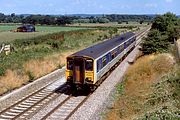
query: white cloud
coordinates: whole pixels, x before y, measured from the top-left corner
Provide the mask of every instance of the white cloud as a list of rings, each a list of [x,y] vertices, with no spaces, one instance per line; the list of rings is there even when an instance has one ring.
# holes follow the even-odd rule
[[[145,7],[152,8],[156,8],[157,6],[157,4],[153,3],[149,3],[145,4]]]
[[[168,3],[174,2],[173,1],[173,0],[164,0]]]

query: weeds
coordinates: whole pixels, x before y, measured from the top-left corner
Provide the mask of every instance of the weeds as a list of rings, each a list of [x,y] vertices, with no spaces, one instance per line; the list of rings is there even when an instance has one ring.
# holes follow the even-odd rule
[[[169,103],[172,104],[175,99],[172,97],[173,95],[177,97],[178,92],[180,93],[180,91],[174,92],[171,91],[173,91],[179,87],[172,87],[171,84],[167,84],[167,82],[177,81],[177,79],[173,80],[171,74],[172,72],[177,73],[177,71],[174,72],[175,64],[174,58],[169,54],[156,54],[158,55],[153,55],[145,56],[140,58],[131,66],[129,68],[125,76],[123,84],[122,83],[118,85],[117,89],[118,97],[115,102],[113,107],[108,114],[106,119],[111,120],[121,119],[122,120],[141,118],[138,116],[142,116],[147,113],[149,112],[147,111],[154,111],[158,110],[161,106]],[[154,119],[152,118],[154,117],[147,117],[148,120],[150,118]],[[141,117],[144,119],[142,120],[146,119],[146,117]],[[177,83],[173,84],[177,86]],[[180,77],[177,76],[176,78],[180,78]],[[163,114],[162,117],[164,117]]]
[[[72,53],[72,51],[74,52],[84,48],[101,41],[103,37],[101,36],[108,35],[108,30],[106,30],[88,29],[90,30],[81,30],[65,32],[61,32],[42,36],[36,37],[36,38],[16,40],[11,43],[15,50],[10,54],[7,56],[3,55],[0,64],[0,81],[4,81],[3,85],[4,87],[0,89],[0,94],[9,90],[11,90],[20,86],[24,84],[29,81],[30,82],[38,78],[55,70],[56,69],[60,68],[65,64],[65,60],[66,56]],[[7,87],[9,83],[8,80],[10,76],[16,76],[16,78],[15,79],[23,77],[22,82],[21,80],[18,85],[13,82],[10,84],[15,84],[11,86],[13,87]],[[17,77],[16,73],[17,75],[18,70],[22,71],[26,71],[24,73],[22,72],[20,76]],[[7,70],[13,71],[13,73],[11,72],[7,72]],[[7,75],[10,74],[12,75]],[[1,87],[1,82],[0,85]]]
[[[27,74],[29,78],[29,82],[33,82],[34,78],[35,80],[35,75],[34,77],[33,72],[29,71],[28,70]]]

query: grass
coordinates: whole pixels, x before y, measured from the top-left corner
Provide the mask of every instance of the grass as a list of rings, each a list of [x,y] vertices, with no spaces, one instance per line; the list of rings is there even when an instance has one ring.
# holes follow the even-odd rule
[[[66,56],[67,56],[79,50],[87,47],[103,40],[105,36],[106,37],[111,35],[109,35],[109,30],[106,30],[90,29],[88,30],[81,30],[55,33],[37,37],[34,39],[35,38],[29,39],[22,39],[16,40],[12,42],[11,43],[14,48],[14,51],[7,56],[3,54],[1,54],[0,59],[1,57],[0,68],[0,85],[5,86],[1,88],[0,89],[0,94],[4,94],[3,93],[21,86],[22,85],[32,81],[59,68],[59,67],[64,65]],[[8,80],[14,79],[13,78],[13,76],[15,81],[20,79],[20,82],[17,82],[18,84],[13,85],[9,87],[8,86],[9,83],[13,84],[13,82]]]
[[[75,30],[67,31],[63,31],[42,35],[35,37],[31,37],[9,41],[5,41],[12,45],[13,50],[14,49],[7,57],[4,53],[0,54],[0,86],[4,86],[0,88],[0,94],[2,94],[8,91],[12,90],[30,82],[34,81],[36,79],[57,69],[64,65],[66,56],[67,56],[77,51],[85,48],[89,46],[97,43],[101,41],[117,34],[119,34],[123,31],[131,30],[133,29],[121,28],[116,28],[118,29],[117,33],[113,33],[113,35],[111,34],[113,29],[114,32],[114,28],[109,27],[106,27],[102,28],[89,29],[83,28],[85,29],[78,28],[81,30]],[[51,28],[45,27],[41,29],[44,30],[49,29]],[[18,82],[13,84],[13,79]],[[35,34],[36,32],[34,33],[27,33],[27,35],[31,34]],[[24,36],[26,34],[22,33],[20,33]],[[11,84],[13,85],[9,86],[7,86]],[[71,28],[73,27],[69,27],[67,28]],[[2,33],[4,32],[0,32],[0,34]]]
[[[172,55],[168,54],[158,54],[156,55],[151,55],[142,57],[137,60],[128,70],[126,74],[122,83],[117,86],[117,95],[118,97],[114,104],[112,109],[110,109],[106,117],[107,120],[134,120],[132,119],[139,120],[157,120],[161,119],[166,120],[166,118],[171,119],[177,119],[177,115],[180,114],[179,108],[180,108],[179,104],[180,92],[180,85],[179,81],[180,77],[179,70],[180,70],[178,65],[175,61]]]
[[[27,39],[34,38],[38,36],[46,35],[47,34],[59,32],[64,31],[70,31],[83,29],[87,29],[88,28],[72,27],[65,27],[53,26],[55,27],[51,26],[36,26],[36,30],[37,32],[28,33],[16,32],[12,32],[20,25],[0,25],[0,43],[4,42],[11,41],[18,39]]]
[[[147,23],[146,22],[142,24],[139,24],[139,22],[130,22],[127,24],[124,22],[121,23],[123,24],[119,24],[116,22],[112,22],[108,23],[103,23],[105,24],[99,23],[76,23],[69,26],[79,26],[94,27],[98,27],[96,26],[103,27],[115,27],[130,26],[138,26],[142,27],[143,26],[147,26]]]

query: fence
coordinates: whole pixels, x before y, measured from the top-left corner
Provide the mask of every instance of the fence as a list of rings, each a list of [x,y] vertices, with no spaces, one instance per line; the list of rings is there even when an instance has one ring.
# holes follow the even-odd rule
[[[7,45],[3,44],[2,45],[0,49],[0,54],[4,51],[7,56],[11,51],[11,45]]]
[[[180,40],[180,39],[177,41],[175,39],[174,41],[177,52],[179,58],[180,60],[180,42],[179,43],[177,42],[180,41]]]
[[[4,49],[4,45],[3,43],[0,49],[0,55],[1,53]]]

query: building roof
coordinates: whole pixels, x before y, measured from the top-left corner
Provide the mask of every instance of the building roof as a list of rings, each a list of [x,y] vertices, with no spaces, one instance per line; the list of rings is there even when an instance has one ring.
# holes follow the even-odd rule
[[[23,28],[30,29],[34,29],[35,28],[34,25],[23,25],[17,28]]]
[[[99,57],[105,53],[119,45],[123,42],[130,38],[131,37],[135,35],[135,34],[131,32],[127,32],[127,33],[121,35],[105,41],[95,45],[89,47],[73,54],[70,56],[88,56],[94,59],[98,58]]]

